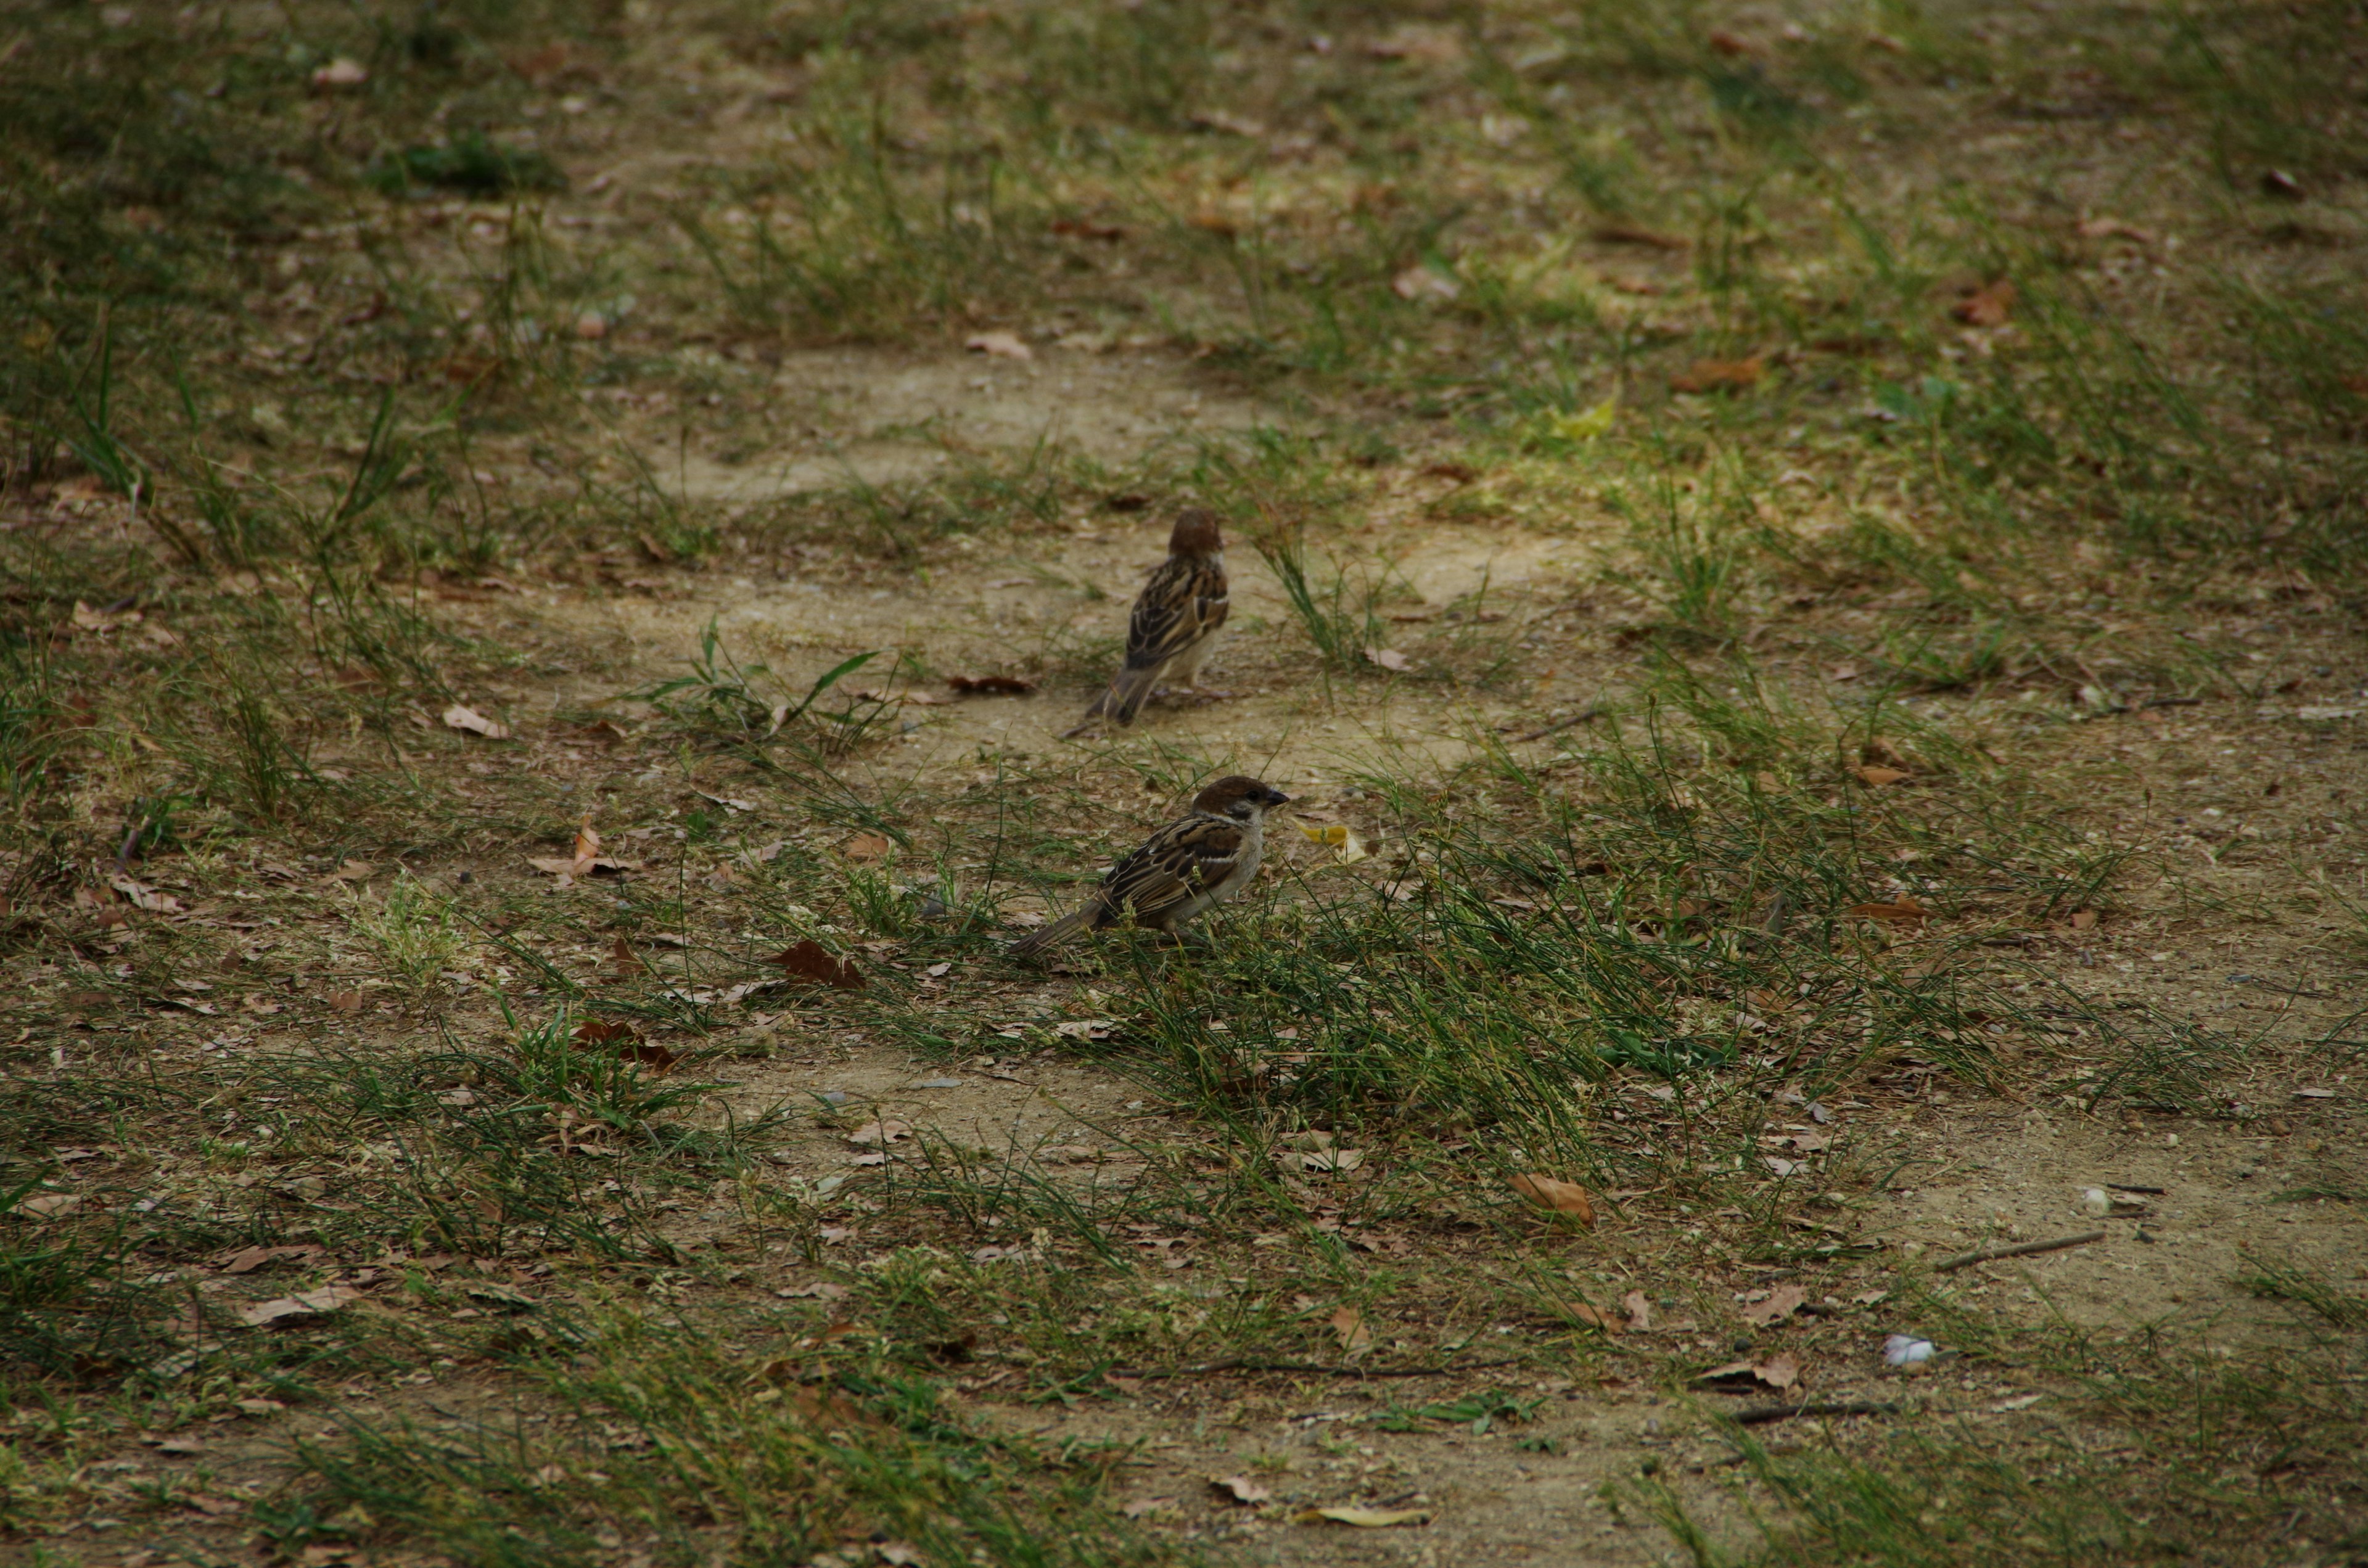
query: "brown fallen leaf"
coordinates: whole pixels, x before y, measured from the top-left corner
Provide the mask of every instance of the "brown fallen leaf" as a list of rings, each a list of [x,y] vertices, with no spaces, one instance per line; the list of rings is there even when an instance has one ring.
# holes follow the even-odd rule
[[[1033,350],[1015,334],[1006,331],[991,331],[973,335],[965,340],[964,347],[969,351],[1025,361],[1034,358]]]
[[[1372,1343],[1372,1332],[1364,1325],[1360,1312],[1355,1308],[1344,1305],[1332,1313],[1328,1321],[1344,1353],[1354,1355],[1369,1348]]]
[[[1798,1364],[1791,1356],[1777,1356],[1759,1364],[1746,1359],[1730,1362],[1698,1374],[1692,1381],[1698,1386],[1741,1386],[1747,1388],[1758,1383],[1782,1390],[1798,1381]]]
[[[1115,243],[1124,238],[1127,231],[1120,225],[1079,219],[1054,220],[1049,226],[1050,232],[1057,234]]]
[[[1749,41],[1731,32],[1722,29],[1713,29],[1707,36],[1707,41],[1715,52],[1730,58],[1755,55],[1760,51]]]
[[[2099,916],[2095,910],[2084,908],[2073,911],[2070,915],[2070,925],[2076,929],[2084,930],[2093,928],[2098,923]]]
[[[1806,1293],[1800,1286],[1787,1285],[1773,1290],[1765,1301],[1744,1306],[1741,1314],[1746,1322],[1757,1326],[1764,1327],[1786,1320],[1806,1301]]]
[[[1509,1184],[1516,1193],[1541,1207],[1575,1219],[1583,1227],[1591,1229],[1595,1222],[1595,1212],[1591,1194],[1583,1187],[1538,1173],[1513,1176]]]
[[[1601,243],[1629,244],[1671,251],[1690,249],[1690,240],[1630,223],[1613,222],[1597,225],[1591,232],[1591,237]]]
[[[1433,1510],[1425,1508],[1382,1509],[1348,1506],[1308,1508],[1296,1517],[1296,1521],[1304,1524],[1333,1522],[1358,1528],[1374,1528],[1429,1524],[1435,1516]]]
[[[1015,676],[997,675],[977,676],[956,676],[949,677],[949,686],[956,692],[964,695],[1028,695],[1036,689],[1035,683]]]
[[[1609,1335],[1620,1334],[1623,1325],[1620,1320],[1588,1302],[1576,1301],[1566,1307],[1567,1314],[1577,1322]]]
[[[1271,1490],[1243,1474],[1222,1478],[1210,1477],[1210,1484],[1215,1490],[1240,1505],[1254,1506],[1271,1500]]]
[[[177,898],[122,875],[118,875],[110,879],[108,885],[136,907],[151,913],[169,914],[180,912],[184,907]]]
[[[884,858],[893,852],[894,845],[887,835],[873,831],[855,835],[840,846],[840,851],[848,859],[860,863],[874,862]]]
[[[253,1245],[238,1250],[222,1263],[222,1273],[233,1275],[246,1274],[269,1263],[283,1260],[307,1260],[324,1256],[324,1249],[319,1245],[304,1244],[270,1245]]]
[[[1363,658],[1383,669],[1394,672],[1402,672],[1411,668],[1410,662],[1405,654],[1395,650],[1369,646],[1362,650]]]
[[[1716,391],[1731,391],[1747,389],[1759,383],[1765,375],[1765,359],[1757,355],[1738,360],[1698,359],[1685,371],[1672,375],[1668,382],[1672,390],[1681,393],[1702,394]]]
[[[1452,301],[1461,294],[1460,285],[1452,278],[1429,267],[1417,266],[1404,269],[1394,277],[1391,286],[1394,294],[1408,301],[1426,300]]]
[[[580,1043],[589,1045],[603,1045],[637,1042],[641,1036],[632,1024],[620,1020],[592,1018],[581,1023],[573,1033],[572,1039]]]
[[[81,1195],[67,1193],[43,1193],[24,1199],[8,1212],[18,1217],[46,1221],[63,1218],[78,1210],[83,1201]]]
[[[1896,902],[1868,903],[1852,906],[1845,913],[1850,916],[1892,923],[1909,924],[1920,923],[1930,918],[1930,912],[1911,898],[1904,897]]]
[[[867,981],[851,958],[836,957],[813,938],[804,938],[773,957],[771,961],[782,967],[791,978],[847,990],[863,989]]]
[[[646,962],[634,953],[625,937],[619,936],[614,939],[609,960],[614,969],[620,974],[628,975],[651,973]]]
[[[359,990],[336,991],[326,994],[325,1000],[331,1008],[343,1012],[359,1012],[364,1005],[364,994]]]
[[[1648,1299],[1642,1290],[1631,1290],[1622,1298],[1621,1306],[1628,1320],[1627,1326],[1634,1332],[1649,1332],[1652,1326],[1652,1309]]]
[[[1878,766],[1862,766],[1850,770],[1867,786],[1878,788],[1901,782],[1913,777],[1909,772],[1899,768]]]
[[[1977,327],[1996,327],[2003,325],[2010,319],[2019,291],[2012,280],[2001,278],[1977,289],[1952,307],[1950,313],[1954,320]]]
[[[887,1145],[911,1137],[911,1128],[902,1121],[888,1119],[870,1122],[848,1134],[847,1140],[849,1143],[860,1146]]]
[[[176,1499],[180,1504],[210,1517],[222,1517],[243,1512],[247,1506],[244,1501],[200,1492],[180,1493]]]
[[[2078,226],[2078,233],[2084,237],[2093,239],[2125,238],[2140,244],[2151,244],[2156,237],[2148,231],[2108,215],[2081,222]]]
[[[463,705],[454,704],[446,709],[441,715],[442,722],[448,728],[477,734],[488,739],[500,740],[511,738],[512,732],[508,726],[486,718]]]
[[[331,1285],[311,1291],[240,1307],[236,1315],[243,1325],[252,1327],[273,1326],[282,1323],[314,1317],[333,1312],[362,1296],[359,1290],[338,1285]]]

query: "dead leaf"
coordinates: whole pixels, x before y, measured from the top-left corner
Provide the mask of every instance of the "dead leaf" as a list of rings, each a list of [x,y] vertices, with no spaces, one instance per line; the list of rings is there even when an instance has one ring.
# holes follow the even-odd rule
[[[815,1281],[801,1287],[777,1289],[774,1295],[782,1299],[814,1299],[827,1301],[845,1299],[850,1292],[847,1287],[828,1281]]]
[[[1271,1500],[1272,1493],[1269,1489],[1243,1474],[1222,1478],[1210,1477],[1211,1486],[1238,1504],[1255,1506]]]
[[[1573,1301],[1565,1308],[1569,1316],[1577,1322],[1609,1335],[1616,1335],[1622,1331],[1622,1323],[1605,1312],[1585,1301]]]
[[[1121,1511],[1127,1518],[1135,1519],[1174,1509],[1177,1499],[1171,1496],[1156,1496],[1133,1499],[1123,1505]]]
[[[1417,266],[1406,268],[1396,274],[1392,282],[1392,291],[1400,298],[1411,301],[1423,300],[1452,301],[1460,295],[1460,285],[1452,278],[1429,267]]]
[[[1800,1286],[1787,1285],[1773,1290],[1766,1300],[1744,1307],[1741,1314],[1746,1321],[1755,1326],[1765,1327],[1781,1322],[1789,1317],[1806,1301],[1806,1293]]]
[[[1763,378],[1765,370],[1764,357],[1753,356],[1740,360],[1698,359],[1685,371],[1672,375],[1668,383],[1673,391],[1680,393],[1702,394],[1716,391],[1743,390],[1758,384]]]
[[[1778,1389],[1789,1387],[1798,1380],[1798,1365],[1791,1356],[1778,1356],[1758,1364],[1745,1359],[1730,1362],[1698,1374],[1692,1381],[1699,1386],[1762,1384]]]
[[[1591,237],[1600,243],[1635,245],[1671,251],[1684,250],[1690,247],[1690,240],[1622,222],[1597,225],[1591,232]]]
[[[2070,923],[2074,929],[2085,930],[2092,928],[2097,925],[2099,916],[2094,909],[2079,909],[2072,912],[2070,915]]]
[[[1298,1523],[1336,1522],[1358,1528],[1383,1528],[1430,1523],[1435,1511],[1426,1508],[1383,1509],[1337,1506],[1309,1509],[1297,1516]]]
[[[854,835],[840,846],[840,852],[848,859],[860,863],[874,862],[884,858],[894,851],[894,842],[883,834],[868,832]]]
[[[1956,320],[1970,325],[1987,328],[2004,325],[2010,318],[2019,292],[2012,280],[2001,278],[1976,290],[1951,308],[1950,314]]]
[[[340,56],[313,71],[310,77],[311,85],[317,89],[331,90],[356,87],[368,82],[370,74],[362,64],[349,57]]]
[[[463,705],[454,704],[446,709],[441,715],[443,723],[450,729],[474,733],[493,741],[511,738],[512,732],[508,726],[486,718]]]
[[[362,1292],[346,1286],[331,1285],[308,1292],[245,1306],[236,1312],[242,1324],[251,1327],[273,1326],[281,1323],[318,1316],[336,1312],[360,1297]]]
[[[2105,216],[2084,221],[2078,225],[2078,233],[2089,239],[2126,238],[2140,244],[2151,244],[2155,237],[2150,232],[2115,218]]]
[[[1899,768],[1876,766],[1864,766],[1851,770],[1862,782],[1871,787],[1878,788],[1901,782],[1913,777],[1910,773]]]
[[[1851,907],[1845,913],[1850,916],[1891,923],[1912,924],[1922,922],[1930,918],[1930,912],[1911,898],[1903,897],[1896,902],[1861,903]]]
[[[1344,1305],[1337,1310],[1328,1320],[1343,1351],[1352,1355],[1369,1348],[1372,1342],[1372,1335],[1363,1324],[1360,1312],[1355,1308]]]
[[[1541,1207],[1576,1219],[1583,1228],[1592,1228],[1595,1222],[1595,1210],[1590,1193],[1583,1187],[1537,1173],[1531,1173],[1513,1176],[1509,1185],[1516,1193]]]
[[[64,1193],[42,1193],[23,1199],[9,1211],[13,1214],[24,1218],[41,1220],[53,1220],[66,1217],[78,1210],[83,1200],[79,1194]]]
[[[597,1045],[638,1041],[639,1033],[631,1024],[617,1020],[592,1018],[580,1024],[571,1037],[579,1043]]]
[[[1723,29],[1713,29],[1707,36],[1707,41],[1715,52],[1729,58],[1754,55],[1759,52],[1755,45],[1736,34]]]
[[[619,936],[614,939],[609,961],[619,973],[627,975],[651,972],[648,965],[634,953],[624,937]]]
[[[364,994],[357,989],[329,993],[324,998],[328,1006],[335,1010],[345,1012],[359,1012],[364,1005]]]
[[[1402,672],[1410,668],[1410,662],[1404,653],[1394,650],[1368,646],[1362,650],[1363,656],[1371,663],[1382,668],[1394,672]]]
[[[1331,1148],[1324,1148],[1299,1154],[1299,1162],[1303,1170],[1314,1174],[1344,1174],[1355,1170],[1363,1162],[1362,1151]]]
[[[1652,1326],[1652,1312],[1649,1301],[1642,1290],[1630,1291],[1622,1298],[1621,1305],[1628,1320],[1628,1327],[1634,1332],[1648,1332]]]
[[[243,1512],[246,1506],[245,1502],[205,1493],[181,1493],[176,1499],[182,1505],[211,1517],[222,1517]]]
[[[901,1121],[889,1119],[871,1121],[848,1135],[848,1142],[860,1146],[887,1145],[911,1137],[911,1127]]]
[[[1018,335],[1007,331],[991,331],[973,335],[965,340],[965,348],[969,351],[1019,360],[1033,360],[1033,351]]]
[[[184,907],[176,898],[122,875],[110,878],[109,886],[135,906],[148,912],[165,914],[179,913]]]
[[[804,938],[773,957],[772,961],[785,970],[791,978],[847,990],[863,989],[867,981],[851,958],[836,957],[813,938]]]
[[[288,1244],[272,1246],[252,1245],[233,1254],[222,1263],[222,1273],[233,1275],[246,1274],[268,1263],[284,1260],[307,1260],[324,1256],[325,1250],[317,1244]]]
[[[956,692],[964,695],[1028,695],[1036,689],[1035,683],[1015,676],[1000,675],[977,676],[956,676],[949,677],[948,685]]]
[[[1050,233],[1081,238],[1092,239],[1114,244],[1125,237],[1126,230],[1120,225],[1080,219],[1062,219],[1053,221],[1049,226]]]

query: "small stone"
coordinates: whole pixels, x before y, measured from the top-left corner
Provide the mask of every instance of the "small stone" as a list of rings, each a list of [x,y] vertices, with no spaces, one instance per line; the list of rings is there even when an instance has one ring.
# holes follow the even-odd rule
[[[2089,1187],[2081,1194],[2078,1206],[2082,1213],[2092,1218],[2102,1218],[2110,1215],[2113,1210],[2113,1199],[2104,1189],[2098,1187]]]

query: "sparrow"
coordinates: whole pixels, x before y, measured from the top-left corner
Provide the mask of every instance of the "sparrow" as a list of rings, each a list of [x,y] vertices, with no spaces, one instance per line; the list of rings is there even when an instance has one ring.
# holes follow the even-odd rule
[[[1200,667],[1230,610],[1219,520],[1204,508],[1187,508],[1178,515],[1171,533],[1168,557],[1152,574],[1133,603],[1130,618],[1128,646],[1123,666],[1070,734],[1075,735],[1102,718],[1131,725],[1152,689],[1165,677],[1173,676],[1188,688],[1196,687]]]
[[[1156,831],[1142,846],[1114,865],[1092,897],[1079,909],[1017,940],[1010,951],[1023,957],[1052,947],[1083,929],[1101,930],[1124,922],[1174,935],[1212,905],[1237,895],[1253,881],[1262,858],[1264,814],[1290,798],[1258,779],[1236,775],[1219,778],[1199,792],[1187,813]]]

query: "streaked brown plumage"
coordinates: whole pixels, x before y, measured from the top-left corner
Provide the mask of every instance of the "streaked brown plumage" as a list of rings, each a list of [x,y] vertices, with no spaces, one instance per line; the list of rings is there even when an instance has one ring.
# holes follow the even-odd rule
[[[1189,688],[1196,686],[1201,665],[1230,610],[1219,520],[1204,509],[1190,507],[1178,515],[1171,533],[1168,557],[1152,574],[1132,607],[1126,661],[1107,689],[1087,710],[1078,731],[1103,718],[1131,725],[1147,697],[1163,679],[1174,678]]]
[[[1083,929],[1103,929],[1124,922],[1173,934],[1216,903],[1236,896],[1254,880],[1262,858],[1264,813],[1290,799],[1268,784],[1244,776],[1227,776],[1202,789],[1185,815],[1156,831],[1144,844],[1114,865],[1094,894],[1078,910],[1014,942],[1011,952],[1021,957],[1050,948]]]

